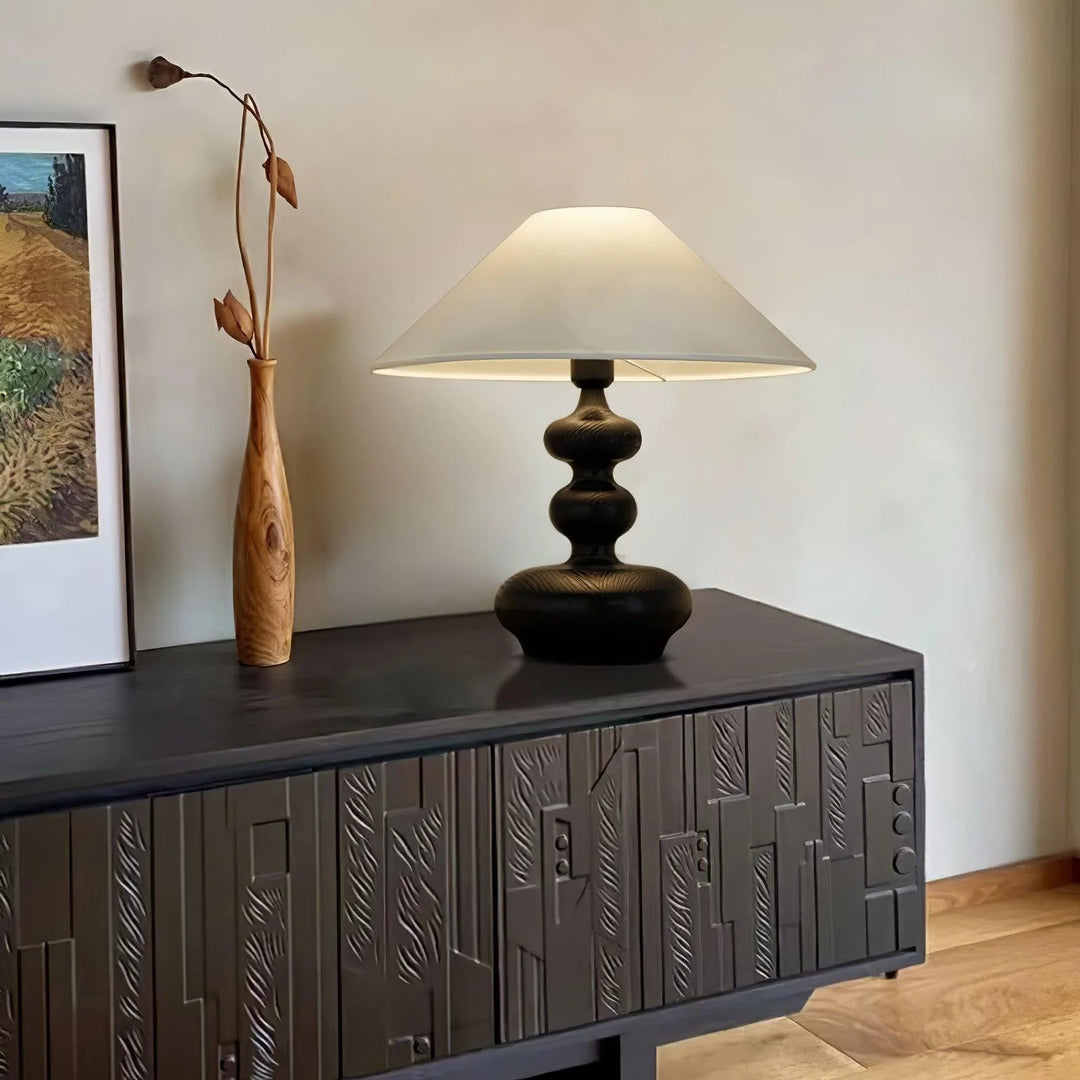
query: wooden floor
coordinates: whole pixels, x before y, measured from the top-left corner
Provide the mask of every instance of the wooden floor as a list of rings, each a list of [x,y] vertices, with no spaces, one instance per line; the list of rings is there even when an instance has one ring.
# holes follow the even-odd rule
[[[896,981],[864,980],[818,991],[800,1015],[661,1048],[659,1060],[660,1080],[828,1080],[857,1075],[877,1080],[1080,1080],[1080,885],[1071,885],[930,916],[929,959],[925,966],[902,971]]]

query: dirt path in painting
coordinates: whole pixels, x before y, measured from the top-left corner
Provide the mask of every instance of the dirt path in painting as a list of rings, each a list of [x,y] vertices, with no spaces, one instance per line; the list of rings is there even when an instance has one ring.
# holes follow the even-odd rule
[[[0,214],[0,337],[57,341],[66,352],[91,352],[89,276],[85,263],[71,243],[80,243],[45,224],[37,214]]]
[[[76,261],[85,269],[89,269],[87,241],[50,226],[44,219],[44,215],[39,213],[8,213],[7,220],[11,226],[42,237],[59,250]]]

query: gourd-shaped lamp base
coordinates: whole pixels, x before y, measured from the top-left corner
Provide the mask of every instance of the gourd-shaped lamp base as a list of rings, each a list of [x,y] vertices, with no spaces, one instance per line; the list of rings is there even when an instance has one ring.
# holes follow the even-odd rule
[[[604,391],[613,381],[614,364],[609,360],[573,360],[570,379],[582,392],[574,413],[551,424],[545,433],[545,447],[552,456],[571,465],[573,480],[553,496],[549,514],[554,527],[571,541],[571,556],[564,564],[521,570],[502,585],[495,599],[495,611],[502,625],[517,637],[525,654],[535,659],[582,664],[632,664],[656,660],[662,655],[670,637],[687,621],[691,612],[691,596],[684,582],[663,569],[621,563],[614,552],[615,541],[633,526],[638,511],[633,495],[613,480],[614,465],[633,457],[641,446],[639,426],[609,410]]]

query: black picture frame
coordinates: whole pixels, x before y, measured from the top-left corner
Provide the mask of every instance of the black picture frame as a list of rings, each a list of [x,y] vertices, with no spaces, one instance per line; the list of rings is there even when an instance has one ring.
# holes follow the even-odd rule
[[[19,120],[0,120],[0,153],[17,152],[3,149],[3,132],[10,130],[45,132],[100,132],[105,138],[105,160],[108,172],[107,195],[111,233],[109,248],[112,265],[112,307],[114,315],[116,383],[116,414],[118,446],[120,517],[123,570],[120,576],[124,591],[124,626],[126,637],[126,655],[115,661],[78,665],[61,665],[25,671],[4,671],[0,662],[0,688],[13,684],[96,673],[132,670],[135,664],[136,652],[128,416],[120,223],[117,130],[114,122],[54,122]]]

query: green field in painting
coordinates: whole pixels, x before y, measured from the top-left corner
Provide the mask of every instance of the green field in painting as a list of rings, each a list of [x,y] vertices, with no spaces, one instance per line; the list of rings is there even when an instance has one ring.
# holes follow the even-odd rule
[[[94,536],[98,531],[89,281],[86,241],[50,226],[42,213],[0,212],[0,546]]]

